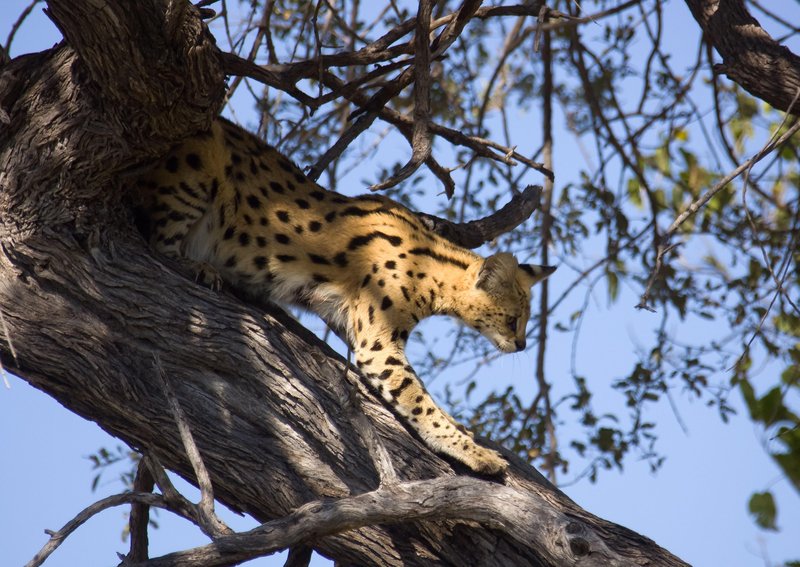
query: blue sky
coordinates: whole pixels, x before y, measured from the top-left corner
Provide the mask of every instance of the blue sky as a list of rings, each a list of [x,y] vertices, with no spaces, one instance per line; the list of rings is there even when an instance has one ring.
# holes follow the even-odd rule
[[[761,566],[800,557],[797,528],[800,524],[800,500],[762,450],[765,435],[748,421],[736,395],[732,396],[740,413],[727,426],[702,402],[679,398],[680,415],[689,433],[683,431],[667,403],[655,405],[653,419],[659,423],[660,449],[669,458],[655,476],[645,462],[629,461],[623,474],[613,471],[602,474],[597,485],[584,480],[565,488],[567,494],[590,512],[644,534],[694,566]],[[4,565],[22,565],[47,541],[43,529],[57,529],[88,504],[122,488],[110,473],[95,493],[89,489],[93,473],[87,456],[102,446],[111,448],[119,444],[94,424],[75,415],[16,377],[8,377],[10,388],[0,387],[0,544]],[[655,317],[633,309],[639,290],[623,288],[620,301],[606,309],[604,291],[591,300],[600,316],[587,318],[580,340],[580,364],[595,382],[591,385],[599,395],[629,366],[634,348],[650,331]],[[49,566],[108,565],[117,564],[116,552],[126,552],[128,545],[120,540],[125,509],[108,510],[82,527],[45,563]],[[207,542],[196,528],[163,512],[156,518],[162,529],[151,531],[152,556]],[[59,39],[58,32],[38,8],[15,39],[12,56],[49,47]],[[747,514],[747,501],[752,491],[772,489],[780,503],[779,534],[759,530]],[[530,352],[503,357],[492,367],[492,374],[524,391],[535,356]],[[569,342],[554,339],[548,352],[548,377],[569,379]],[[573,144],[556,145],[556,171],[563,183],[576,160],[582,160]],[[0,41],[4,42],[11,25],[26,2],[6,0],[0,19]],[[558,295],[571,279],[561,271],[552,277],[551,297]],[[683,19],[693,32],[695,25],[683,3],[676,3],[671,17]],[[225,517],[235,529],[253,527],[254,521],[229,514]],[[284,561],[273,557],[251,563],[255,565],[281,565]],[[374,171],[363,170],[349,179],[374,177]],[[405,157],[408,148],[397,142],[395,150]],[[433,326],[424,326],[423,333],[437,332]],[[247,116],[247,109],[238,109],[239,116]],[[192,499],[194,490],[183,483]],[[608,398],[609,407],[620,401]],[[762,385],[773,379],[765,374]],[[487,381],[487,389],[499,383]],[[437,381],[434,392],[443,385]]]

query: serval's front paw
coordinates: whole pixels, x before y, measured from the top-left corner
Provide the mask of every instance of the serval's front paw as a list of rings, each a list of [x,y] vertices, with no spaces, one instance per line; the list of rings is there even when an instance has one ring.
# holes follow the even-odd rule
[[[476,444],[466,450],[465,454],[458,459],[463,462],[474,471],[481,474],[494,475],[500,474],[506,470],[508,466],[507,462],[499,453]]]
[[[221,275],[214,267],[207,263],[203,262],[198,262],[193,265],[195,276],[195,281],[215,291],[218,291],[222,289],[223,281]]]

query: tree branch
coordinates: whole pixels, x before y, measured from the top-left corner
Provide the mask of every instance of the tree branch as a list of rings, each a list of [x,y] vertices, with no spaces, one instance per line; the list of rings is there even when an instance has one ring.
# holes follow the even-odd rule
[[[470,477],[445,477],[382,487],[368,493],[332,501],[317,501],[306,504],[284,518],[270,522],[244,533],[224,536],[207,545],[167,555],[127,567],[171,567],[178,565],[185,567],[213,567],[233,564],[269,554],[305,541],[314,541],[330,535],[371,525],[426,520],[431,521],[454,520],[471,521],[510,534],[517,545],[536,547],[540,555],[537,564],[562,565],[565,558],[564,551],[568,549],[572,561],[580,561],[581,565],[604,567],[621,559],[605,545],[602,534],[578,520],[554,512],[545,497]],[[667,561],[663,565],[686,565],[678,561]],[[635,565],[635,560],[620,564]]]
[[[540,186],[529,185],[521,193],[514,195],[510,201],[498,211],[482,219],[461,223],[454,223],[448,220],[425,213],[416,213],[425,224],[428,228],[462,247],[474,249],[491,240],[514,229],[527,219],[539,207],[542,189]]]
[[[774,40],[748,11],[743,0],[685,0],[688,6],[707,38],[722,57],[724,63],[714,66],[715,73],[723,73],[754,96],[767,102],[777,109],[800,115],[798,108],[790,109],[793,99],[800,86],[800,57]]]

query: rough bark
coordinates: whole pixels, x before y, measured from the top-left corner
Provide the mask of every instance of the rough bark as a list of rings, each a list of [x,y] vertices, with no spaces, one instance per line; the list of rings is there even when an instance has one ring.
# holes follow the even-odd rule
[[[49,9],[67,41],[50,51],[17,59],[0,70],[0,106],[9,123],[0,129],[0,304],[8,332],[0,341],[0,354],[6,367],[81,415],[193,482],[194,478],[157,372],[164,370],[189,423],[220,501],[264,521],[282,517],[309,501],[362,494],[377,489],[381,480],[368,448],[374,445],[356,417],[362,411],[392,460],[399,481],[437,478],[432,490],[468,471],[433,454],[369,393],[341,358],[279,309],[257,310],[226,294],[204,289],[154,257],[133,227],[121,196],[125,178],[136,165],[164,153],[174,141],[209,124],[225,93],[219,55],[195,9],[183,1],[133,0],[98,5],[90,0],[50,0]],[[342,564],[419,565],[685,565],[646,538],[583,511],[528,466],[509,455],[511,470],[504,479],[470,480],[461,493],[485,511],[480,523],[407,513],[414,521],[402,522],[403,510],[391,521],[324,536],[306,543]],[[505,521],[496,521],[498,509],[511,509]],[[451,518],[471,517],[454,505]]]
[[[800,115],[800,108],[797,103],[789,109],[800,93],[800,57],[774,40],[748,11],[743,0],[685,0],[688,6],[709,41],[722,57],[723,63],[714,67],[715,72],[723,73],[754,96],[767,102],[777,109]]]

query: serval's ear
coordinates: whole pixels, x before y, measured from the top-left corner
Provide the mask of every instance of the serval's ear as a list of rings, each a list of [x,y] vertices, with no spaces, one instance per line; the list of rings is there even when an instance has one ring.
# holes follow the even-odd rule
[[[521,274],[521,281],[526,285],[530,287],[550,276],[558,268],[555,266],[550,266],[530,264],[519,264],[519,270]]]
[[[518,264],[513,255],[509,253],[497,253],[486,258],[483,262],[479,270],[476,281],[475,287],[483,290],[490,294],[498,294],[503,292],[513,280]]]

